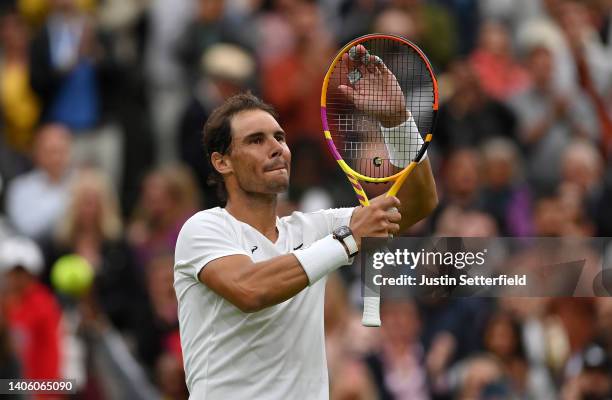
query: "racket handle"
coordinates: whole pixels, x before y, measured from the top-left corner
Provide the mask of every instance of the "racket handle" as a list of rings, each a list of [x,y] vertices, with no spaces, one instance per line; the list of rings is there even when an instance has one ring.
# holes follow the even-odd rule
[[[380,297],[364,297],[364,304],[362,321],[362,325],[369,327],[381,327],[380,310]]]
[[[373,297],[364,297],[364,302],[362,322],[362,326],[373,327],[381,327],[380,310],[380,295]],[[398,211],[397,207],[393,207],[388,210],[391,211]],[[388,237],[392,238],[393,234]]]

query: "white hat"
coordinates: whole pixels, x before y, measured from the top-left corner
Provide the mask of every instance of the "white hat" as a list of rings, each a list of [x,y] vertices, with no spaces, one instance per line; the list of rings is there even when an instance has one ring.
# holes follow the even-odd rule
[[[43,269],[43,257],[39,246],[31,239],[24,237],[10,237],[0,241],[0,271],[5,272],[17,266],[21,266],[33,275],[37,275],[41,273]]]
[[[252,56],[245,50],[238,46],[230,44],[221,43],[212,46],[204,52],[201,58],[201,67],[204,73],[211,77],[230,80],[236,82],[243,83],[249,80],[255,72],[256,64]]]

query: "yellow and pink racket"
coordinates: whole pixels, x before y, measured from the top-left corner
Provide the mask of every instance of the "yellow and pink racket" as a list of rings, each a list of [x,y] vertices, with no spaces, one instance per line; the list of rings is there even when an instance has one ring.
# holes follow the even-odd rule
[[[425,54],[413,43],[401,37],[384,34],[370,34],[358,38],[344,46],[334,58],[324,78],[321,97],[321,116],[325,138],[331,153],[349,180],[361,205],[368,206],[369,202],[367,195],[360,182],[393,184],[387,192],[387,196],[395,196],[410,173],[423,158],[431,141],[438,107],[438,85],[432,68]],[[380,296],[364,296],[363,326],[380,326]]]

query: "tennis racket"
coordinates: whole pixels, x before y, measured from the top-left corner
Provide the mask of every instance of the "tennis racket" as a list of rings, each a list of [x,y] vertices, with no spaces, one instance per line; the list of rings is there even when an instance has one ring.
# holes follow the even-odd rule
[[[321,116],[324,133],[330,151],[352,186],[361,205],[368,206],[369,200],[360,182],[391,184],[386,196],[395,196],[408,176],[422,159],[431,140],[438,108],[438,86],[432,67],[424,53],[414,44],[402,37],[384,34],[370,34],[358,38],[345,45],[334,58],[324,78],[321,97]],[[380,326],[380,293],[371,296],[364,293],[364,306],[362,324],[366,326]]]

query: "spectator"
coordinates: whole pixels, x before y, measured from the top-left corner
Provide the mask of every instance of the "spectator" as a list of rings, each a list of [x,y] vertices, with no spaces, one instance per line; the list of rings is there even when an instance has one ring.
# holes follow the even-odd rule
[[[442,173],[444,177],[440,204],[429,219],[430,229],[438,235],[462,236],[461,231],[470,227],[463,225],[466,210],[479,210],[483,205],[481,181],[482,181],[482,161],[479,153],[469,148],[460,148],[449,155]],[[492,225],[497,229],[495,221],[490,221],[489,215],[485,215],[485,225]],[[482,217],[477,219],[482,221]]]
[[[169,352],[175,357],[181,357],[181,352],[178,325],[178,308],[176,296],[173,287],[173,271],[171,267],[173,262],[173,253],[161,252],[151,256],[144,268],[143,272],[146,282],[146,292],[147,306],[141,305],[139,310],[142,314],[139,319],[139,324],[137,328],[138,348],[140,358],[150,369],[159,368],[157,364],[164,353]]]
[[[435,68],[442,70],[446,69],[452,60],[458,53],[458,38],[456,21],[450,13],[444,8],[432,2],[421,0],[393,0],[390,5],[404,10],[409,13],[416,24],[415,30],[417,39],[416,42],[425,52]]]
[[[603,168],[604,164],[601,155],[590,141],[583,140],[576,140],[569,144],[563,155],[561,174],[563,181],[570,183],[576,186],[583,195],[587,196],[591,193],[597,191],[603,174]]]
[[[532,17],[522,20],[515,29],[516,43],[519,49],[523,54],[528,55],[535,48],[543,47],[548,49],[554,61],[555,69],[551,73],[551,85],[556,91],[565,92],[571,92],[578,84],[576,66],[573,60],[571,50],[566,40],[565,36],[558,23],[561,6],[567,0],[541,0],[536,2],[540,4],[537,11],[530,6]]]
[[[362,326],[360,317],[350,305],[345,285],[339,275],[333,274],[328,277],[326,285],[325,310],[325,333],[326,355],[329,367],[330,381],[330,397],[336,399],[370,399],[376,397],[376,385],[372,378],[364,361],[359,358],[370,352],[372,346],[379,338],[376,332]]]
[[[146,267],[147,290],[150,297],[155,315],[157,319],[164,322],[164,324],[177,327],[178,322],[177,309],[178,306],[172,284],[173,280],[171,264],[173,260],[173,253],[156,255]]]
[[[491,215],[483,212],[475,211],[464,211],[462,216],[459,219],[459,230],[456,236],[467,237],[494,237],[499,234],[499,230],[495,220]]]
[[[502,138],[498,138],[487,141],[482,147],[483,173],[482,208],[494,217],[503,235],[518,236],[527,236],[532,232],[531,217],[531,193],[522,176],[522,158],[517,147],[512,141]]]
[[[181,227],[186,220],[198,210],[200,201],[194,177],[186,167],[178,165],[170,165],[154,170],[145,178],[139,202],[128,230],[128,237],[130,242],[135,249],[140,265],[145,267],[155,254],[172,253]]]
[[[22,366],[22,377],[26,379],[60,379],[61,337],[61,331],[60,327],[61,313],[59,305],[48,288],[39,282],[38,276],[44,268],[42,253],[36,244],[29,239],[22,237],[13,237],[0,242],[0,270],[6,285],[3,291],[4,302],[3,306],[8,326],[13,337],[18,338],[15,342],[18,357]]]
[[[487,21],[480,27],[478,46],[472,53],[469,59],[484,91],[487,96],[500,101],[504,101],[526,88],[529,82],[527,73],[515,58],[509,33],[502,24],[492,21]]]
[[[557,90],[553,83],[553,74],[555,67],[552,53],[545,47],[535,47],[529,52],[528,61],[528,66],[533,84],[531,88],[513,99],[512,104],[520,122],[519,137],[526,150],[527,177],[537,189],[550,190],[558,184],[561,158],[561,154],[573,137],[583,137],[592,140],[597,140],[597,121],[589,101],[579,89],[571,94]]]
[[[273,105],[280,115],[280,123],[289,134],[287,138],[290,147],[300,139],[313,139],[319,142],[322,151],[327,151],[321,136],[320,115],[320,84],[313,85],[313,82],[322,82],[325,73],[325,69],[334,52],[332,37],[322,22],[320,9],[316,3],[301,0],[294,3],[289,9],[286,16],[292,29],[293,41],[293,46],[287,53],[275,58],[262,59],[262,86],[264,99]]]
[[[562,182],[559,187],[560,195],[566,206],[570,208],[570,215],[573,215],[575,224],[583,228],[583,233],[591,237],[595,232],[595,218],[598,207],[602,206],[602,195],[603,159],[593,144],[585,140],[574,140],[567,148],[563,155],[561,170]]]
[[[13,149],[27,155],[30,153],[33,140],[33,132],[40,115],[40,105],[29,84],[30,76],[28,61],[28,46],[29,32],[18,14],[12,12],[0,17],[0,45],[2,49],[2,59],[0,63],[0,101],[2,116],[5,125],[3,135],[7,143]]]
[[[603,41],[599,36],[593,22],[596,16],[596,7],[577,0],[565,0],[560,3],[556,16],[558,23],[565,36],[566,41],[572,53],[575,62],[579,80],[586,78],[580,75],[587,74],[594,93],[589,93],[598,96],[608,96],[612,87],[612,67],[609,61],[611,54],[609,45],[605,47]],[[583,88],[585,82],[581,82]]]
[[[461,149],[456,151],[449,157],[445,170],[445,180],[446,186],[443,193],[443,205],[439,208],[443,208],[447,204],[451,204],[466,208],[474,207],[479,205],[480,199],[482,168],[480,155],[475,151],[468,149]]]
[[[534,370],[533,381],[539,386],[552,386],[552,389],[547,391],[546,396],[557,398],[558,387],[551,372],[558,368],[566,355],[566,343],[565,338],[556,318],[552,318],[547,314],[549,305],[555,299],[548,297],[505,297],[499,299],[498,308],[500,312],[509,314],[513,319],[520,322],[521,332],[521,338],[530,367]]]
[[[66,125],[74,135],[74,159],[81,164],[94,164],[104,169],[116,185],[120,181],[122,154],[122,133],[110,121],[103,119],[108,93],[104,90],[114,88],[113,82],[105,79],[113,74],[112,60],[99,35],[94,20],[78,6],[77,0],[51,0],[50,5],[50,13],[44,25],[32,41],[30,53],[31,86],[42,101],[42,116],[44,121],[60,123]]]
[[[501,363],[505,375],[508,379],[509,389],[520,398],[555,399],[552,381],[546,370],[529,363],[522,340],[521,324],[511,314],[501,311],[491,316],[484,333],[484,349],[497,358]]]
[[[447,375],[455,363],[468,357],[481,349],[481,340],[486,322],[493,309],[494,304],[490,299],[476,298],[434,298],[433,296],[419,301],[419,309],[422,320],[422,332],[421,339],[426,352],[425,363],[434,396],[447,396],[452,389]],[[465,325],[473,328],[469,332],[464,329]]]
[[[436,0],[435,3],[442,5],[450,12],[455,23],[458,37],[458,54],[463,55],[467,55],[473,50],[481,21],[486,19],[482,17],[480,10],[480,4],[483,0]]]
[[[488,98],[484,91],[476,74],[470,63],[466,61],[455,61],[450,68],[450,76],[453,90],[449,99],[441,105],[437,122],[435,146],[441,150],[443,156],[447,156],[452,151],[460,147],[477,147],[486,140],[495,137],[500,136],[515,140],[516,117],[511,110],[502,103]]]
[[[69,204],[56,229],[47,251],[51,261],[67,254],[77,254],[86,259],[95,271],[95,277],[93,293],[97,304],[103,313],[118,329],[132,334],[138,326],[144,304],[144,280],[139,277],[139,272],[135,265],[134,255],[123,237],[122,223],[119,213],[117,197],[107,177],[100,172],[92,169],[79,170],[72,183]]]
[[[181,111],[185,106],[188,94],[187,89],[188,81],[177,54],[177,47],[186,26],[194,16],[195,0],[176,0],[169,2],[165,0],[154,0],[149,2],[149,24],[150,30],[145,52],[145,71],[147,78],[147,91],[150,98],[152,123],[157,153],[156,161],[161,162],[169,162],[175,160],[177,155],[176,146],[176,133]]]
[[[138,0],[107,0],[95,2],[98,23],[98,28],[106,53],[111,55],[112,74],[105,73],[105,86],[104,107],[107,114],[117,121],[123,132],[123,151],[121,163],[121,188],[119,192],[123,215],[127,215],[131,212],[138,195],[138,187],[143,177],[154,162],[154,148],[153,131],[150,106],[150,94],[145,73],[145,48],[149,39],[149,24],[148,15],[150,2]]]
[[[566,215],[563,214],[563,206],[558,197],[553,195],[545,195],[538,198],[534,201],[533,216],[534,234],[537,236],[552,236],[550,237],[562,236],[567,230],[569,222]]]
[[[418,30],[420,27],[414,20],[414,15],[403,9],[390,7],[382,10],[376,17],[373,23],[373,30],[377,32],[383,32],[401,36],[409,40],[416,42],[420,39]]]
[[[579,83],[591,100],[598,120],[601,132],[601,142],[604,154],[608,157],[612,151],[612,110],[605,101],[612,93],[612,67],[609,62],[612,52],[609,46],[605,48],[592,21],[595,19],[593,6],[589,6],[579,1],[566,0],[560,8],[558,19],[572,54],[576,67]]]
[[[201,64],[200,79],[193,87],[190,101],[182,116],[180,127],[179,148],[181,160],[190,167],[197,179],[204,196],[206,208],[218,206],[221,202],[214,188],[208,184],[210,169],[209,163],[202,155],[202,128],[210,113],[227,98],[252,86],[255,77],[256,67],[255,60],[245,49],[231,44],[219,43],[212,46],[201,55]]]
[[[421,322],[416,305],[410,301],[394,299],[385,301],[381,307],[381,318],[383,319],[381,345],[380,352],[375,353],[368,357],[367,362],[379,390],[379,396],[380,400],[389,399],[412,399],[417,400],[430,398],[427,386],[427,378],[424,363],[423,349],[418,340]]]
[[[563,364],[563,368],[559,371],[559,376],[564,380],[573,378],[579,375],[585,365],[589,361],[587,356],[586,351],[595,338],[596,334],[595,304],[592,298],[557,298],[550,301],[548,312],[551,317],[558,319],[565,334],[568,346],[567,353]]]
[[[62,215],[67,205],[70,176],[69,162],[71,151],[71,135],[66,127],[55,124],[50,124],[42,127],[37,134],[35,141],[33,154],[35,169],[14,179],[8,187],[6,202],[7,214],[11,222],[19,232],[32,238],[41,239],[50,234],[54,226]],[[46,199],[42,203],[40,199]]]
[[[178,46],[179,53],[187,69],[191,84],[196,83],[200,70],[201,55],[213,46],[220,43],[230,43],[254,51],[255,38],[251,33],[256,30],[251,19],[241,18],[235,14],[229,14],[226,9],[227,5],[225,0],[197,0],[193,19],[187,26]]]

